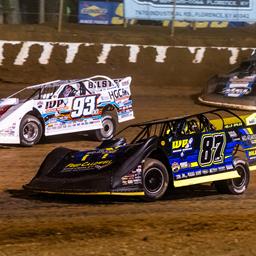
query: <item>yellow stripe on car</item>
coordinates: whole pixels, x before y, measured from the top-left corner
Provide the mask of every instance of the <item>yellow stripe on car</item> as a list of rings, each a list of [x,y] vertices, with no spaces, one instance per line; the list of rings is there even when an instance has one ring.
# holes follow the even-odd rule
[[[198,167],[198,162],[191,162],[190,166],[191,164],[191,168],[196,167]]]
[[[187,179],[174,181],[174,187],[180,187],[192,185],[209,182],[221,180],[231,179],[234,178],[238,178],[240,177],[237,171],[230,171],[230,172],[215,174],[205,176],[201,177],[189,178]]]
[[[251,171],[255,171],[256,169],[256,165],[252,166],[249,166],[249,170]]]
[[[97,195],[112,195],[129,196],[143,196],[146,194],[143,192],[63,192],[45,191],[33,191],[35,192],[47,194],[51,194],[68,195],[86,195],[90,196]]]

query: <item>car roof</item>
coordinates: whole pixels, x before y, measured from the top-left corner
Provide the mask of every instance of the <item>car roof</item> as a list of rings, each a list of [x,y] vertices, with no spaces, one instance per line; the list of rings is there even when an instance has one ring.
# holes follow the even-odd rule
[[[48,88],[53,87],[60,86],[64,84],[74,83],[78,81],[81,81],[77,79],[75,80],[56,80],[40,84],[29,86],[25,88],[30,89],[36,89],[46,87]]]
[[[237,118],[243,125],[244,123],[244,119],[243,121],[240,117],[230,110],[226,109],[216,109],[209,111],[191,115],[186,115],[178,117],[171,118],[157,119],[139,123],[134,124],[130,125],[131,127],[142,126],[148,126],[156,124],[160,124],[167,123],[175,121],[186,121],[186,120],[194,117],[195,118],[201,117],[203,116],[207,118],[208,119],[206,116],[209,114],[212,114],[223,120],[226,114],[227,115],[232,116]]]

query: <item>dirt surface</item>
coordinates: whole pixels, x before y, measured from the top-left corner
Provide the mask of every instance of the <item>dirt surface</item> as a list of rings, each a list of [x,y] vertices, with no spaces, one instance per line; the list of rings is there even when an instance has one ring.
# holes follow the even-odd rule
[[[39,144],[32,148],[13,147],[0,149],[1,156],[0,175],[0,256],[18,255],[61,255],[170,255],[174,256],[201,255],[228,255],[233,256],[256,255],[256,223],[255,219],[256,215],[256,178],[253,174],[248,191],[242,196],[221,195],[216,193],[214,189],[209,186],[200,186],[177,190],[167,198],[158,202],[146,203],[134,198],[78,198],[48,197],[28,195],[22,189],[22,185],[28,183],[35,174],[46,153],[59,145],[77,149],[94,148],[98,143],[79,136],[70,137],[49,139],[43,144]],[[135,76],[133,89],[136,121],[142,121],[154,118],[168,117],[205,111],[211,108],[195,104],[195,99],[202,89],[198,85],[199,77],[191,83],[187,80],[181,85],[170,81],[171,77],[161,75],[161,67],[154,64],[157,69],[151,80],[150,72],[152,68],[147,66],[144,61],[144,70],[148,75],[143,83],[140,73],[143,63],[139,63],[136,73],[133,65]],[[14,40],[20,39],[29,40],[34,36],[37,40],[55,36],[53,30],[50,35],[43,36],[41,30],[28,32],[25,28],[21,28],[18,36],[11,28],[2,38]],[[19,84],[15,84],[11,81],[0,85],[0,98],[25,85],[29,79],[21,80]],[[210,44],[209,38],[214,38],[214,34],[210,34],[205,42],[206,35],[201,32],[192,35],[192,40],[199,40],[206,45]],[[14,66],[1,67],[10,78],[17,79]],[[231,42],[223,30],[215,35],[217,44],[223,40]],[[179,40],[184,40],[188,37],[189,31],[180,31]],[[137,32],[135,39],[140,38],[146,41],[144,36],[148,28],[144,29],[141,33]],[[39,72],[42,67],[31,63],[26,66]],[[112,71],[117,77],[119,69],[114,62]],[[38,80],[37,74],[31,73],[29,80]],[[111,35],[111,31],[99,31],[99,35]],[[165,81],[158,84],[155,75],[160,72],[159,79]],[[95,39],[100,40],[95,34],[91,31]],[[127,32],[122,33],[123,41]],[[253,42],[254,34],[248,41]],[[130,37],[135,32],[131,28]],[[177,78],[181,74],[175,70]],[[148,39],[146,43],[150,43],[153,39]],[[81,67],[77,65],[77,70],[81,71]],[[119,33],[124,30],[118,27]]]

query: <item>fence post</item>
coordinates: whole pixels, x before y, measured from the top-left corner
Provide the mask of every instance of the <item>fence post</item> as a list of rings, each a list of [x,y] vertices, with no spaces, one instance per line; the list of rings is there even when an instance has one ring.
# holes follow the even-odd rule
[[[20,5],[18,0],[9,0],[8,2],[9,6],[8,11],[9,11],[7,17],[7,23],[10,24],[20,24],[21,22],[21,16],[20,9]]]
[[[58,32],[61,32],[62,26],[63,16],[63,12],[64,0],[60,0],[59,7],[58,23]]]
[[[45,23],[45,0],[40,0],[39,3],[39,24]]]
[[[175,24],[176,12],[176,0],[173,0],[173,13],[171,30],[171,36],[174,36],[175,30],[175,26],[174,22]]]
[[[0,1],[0,24],[3,24],[3,8],[2,1]]]

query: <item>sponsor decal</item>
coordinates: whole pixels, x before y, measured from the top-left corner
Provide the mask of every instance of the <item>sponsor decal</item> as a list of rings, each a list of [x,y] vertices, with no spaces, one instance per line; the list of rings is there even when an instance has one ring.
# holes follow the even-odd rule
[[[174,172],[178,172],[181,168],[179,164],[177,162],[173,162],[175,163],[172,163],[171,168],[172,166],[172,171]]]
[[[189,178],[194,177],[195,177],[195,173],[193,172],[188,172],[187,174]]]
[[[220,92],[223,94],[229,97],[239,97],[250,94],[251,92],[251,88],[247,87],[248,88],[240,87],[237,87],[233,88],[225,88]]]
[[[127,96],[129,97],[130,95],[128,91],[122,88],[123,89],[119,89],[113,90],[108,92],[109,96],[112,100],[116,100],[124,97]]]
[[[192,167],[191,166],[191,164],[187,162],[181,162],[180,165],[181,169],[184,169]]]
[[[254,113],[252,114],[246,118],[246,123],[247,125],[251,125],[256,124],[256,113]]]
[[[16,123],[13,123],[12,125],[5,129],[0,130],[0,135],[3,136],[7,136],[5,137],[10,136],[15,136],[15,133]]]
[[[132,185],[137,185],[142,184],[142,165],[140,165],[142,164],[138,165],[136,169],[132,171],[127,175],[126,175],[121,178],[122,184],[123,186]]]
[[[256,156],[256,149],[252,150],[251,149],[248,153],[249,157]]]
[[[37,107],[40,108],[42,108],[43,104],[43,102],[42,101],[38,101],[37,103]]]
[[[235,131],[228,131],[229,136],[233,139],[236,138],[237,138],[238,135],[237,134]]]
[[[248,135],[243,135],[242,138],[243,141],[249,141],[253,144],[255,144],[256,142],[256,134],[246,134]]]
[[[218,172],[218,168],[210,168],[209,171],[210,174],[217,173]]]
[[[107,9],[98,7],[98,6],[93,5],[91,6],[90,6],[83,8],[80,10],[81,14],[84,14],[94,17],[105,15],[106,15],[108,11]]]
[[[252,76],[247,76],[242,78],[238,78],[237,75],[230,79],[230,81],[227,85],[220,93],[221,93],[229,97],[239,97],[250,94],[252,90],[253,83],[255,79],[256,76],[254,75]]]
[[[115,83],[115,84],[109,80],[103,80],[91,81],[87,81],[84,83],[87,89],[91,90],[93,89],[97,89],[97,90],[109,88],[116,87],[116,84],[118,85],[121,80],[122,79],[113,79],[113,80]]]
[[[174,140],[172,143],[172,145],[173,153],[187,151],[192,150],[193,138],[189,138],[189,139],[178,140]]]
[[[243,125],[242,122],[236,122],[238,123],[226,124],[224,126],[225,130],[226,129],[230,128],[239,127]]]
[[[67,170],[68,169],[101,169],[111,164],[112,164],[112,160],[106,160],[102,161],[90,162],[76,163],[70,163],[66,165],[63,171]]]
[[[234,168],[232,164],[230,164],[226,165],[217,167],[201,169],[194,171],[185,172],[180,174],[174,174],[175,181],[176,180],[186,179],[190,178],[202,176],[205,176],[218,173],[222,173],[226,171],[230,171],[235,169]],[[256,149],[255,151],[255,156],[256,154]]]
[[[251,75],[253,76],[246,76],[242,78],[238,78],[237,76],[232,77],[230,80],[231,84],[229,85],[233,86],[238,85],[243,86],[241,85],[246,86],[249,84],[249,83],[254,81],[256,76],[256,75]]]
[[[63,99],[58,99],[60,100],[55,100],[46,102],[46,109],[51,109],[55,108],[54,109],[58,108],[62,106],[66,106],[67,103],[68,102]]]

